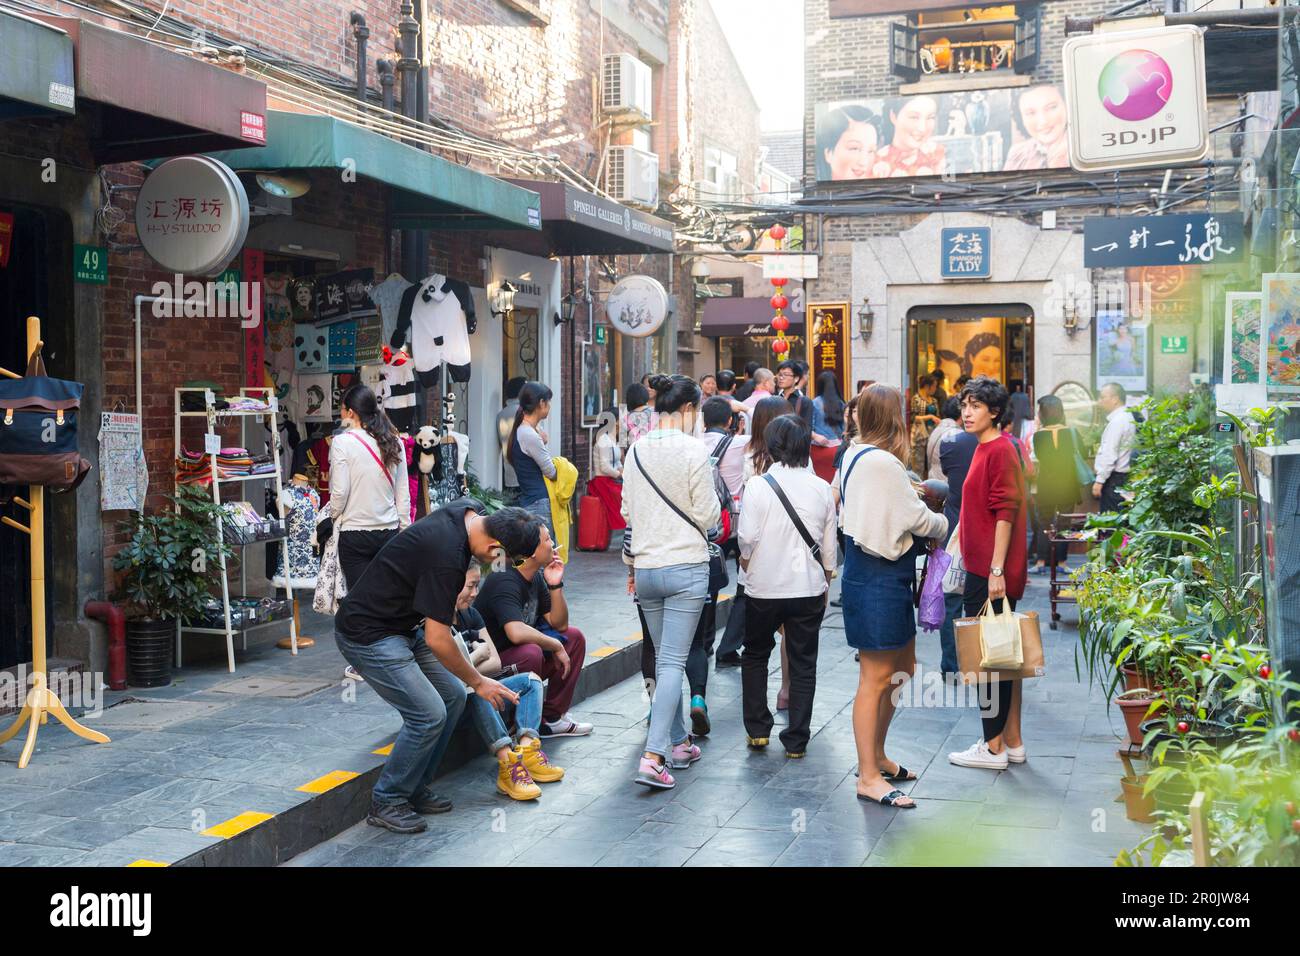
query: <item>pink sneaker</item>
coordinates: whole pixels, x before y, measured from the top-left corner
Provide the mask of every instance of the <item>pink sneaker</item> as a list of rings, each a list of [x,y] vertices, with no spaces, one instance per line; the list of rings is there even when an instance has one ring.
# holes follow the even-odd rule
[[[636,784],[659,789],[672,789],[675,785],[675,780],[668,772],[667,762],[660,764],[651,758],[643,756],[640,761],[638,772],[634,780]]]
[[[672,749],[668,764],[672,769],[685,769],[703,756],[699,747],[688,737],[687,741],[677,745]]]

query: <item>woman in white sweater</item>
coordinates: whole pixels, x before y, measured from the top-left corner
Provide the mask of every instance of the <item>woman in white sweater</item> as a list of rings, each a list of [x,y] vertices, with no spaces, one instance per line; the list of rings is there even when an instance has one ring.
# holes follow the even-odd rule
[[[354,587],[373,558],[390,539],[410,524],[410,496],[404,448],[392,423],[379,407],[373,391],[365,385],[355,385],[343,395],[341,417],[345,432],[332,440],[330,452],[330,498],[328,507],[333,526],[338,533],[339,562],[349,591]]]
[[[629,566],[628,590],[637,596],[656,650],[656,681],[647,743],[634,782],[647,787],[669,789],[676,783],[668,770],[686,768],[702,756],[686,729],[682,690],[686,659],[709,588],[708,532],[719,522],[721,511],[706,447],[692,435],[699,412],[700,389],[692,379],[679,375],[659,376],[649,380],[656,393],[657,426],[629,449],[624,466],[622,513],[630,528],[630,541],[623,555]]]
[[[858,436],[845,454],[836,483],[840,490],[846,556],[841,597],[847,642],[859,652],[860,678],[852,712],[859,763],[858,798],[902,809],[917,805],[893,784],[917,779],[916,775],[886,756],[885,741],[894,708],[891,696],[899,673],[910,678],[915,666],[915,623],[912,593],[915,582],[915,562],[925,538],[941,538],[947,530],[947,518],[926,508],[906,472],[911,447],[900,391],[880,382],[865,389],[858,400]]]

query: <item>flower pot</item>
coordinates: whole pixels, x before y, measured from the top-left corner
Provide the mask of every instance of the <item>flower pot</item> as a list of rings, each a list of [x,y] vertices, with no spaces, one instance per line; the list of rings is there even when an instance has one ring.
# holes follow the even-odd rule
[[[1143,743],[1143,734],[1142,725],[1148,716],[1148,712],[1155,695],[1126,697],[1121,695],[1114,700],[1119,707],[1123,715],[1128,732],[1130,743],[1136,747],[1141,747]],[[1165,709],[1162,704],[1161,710]]]
[[[1155,690],[1154,679],[1149,672],[1135,667],[1124,666],[1121,670],[1124,682],[1124,690],[1128,691],[1140,689]]]
[[[146,688],[170,685],[176,626],[175,621],[161,620],[136,620],[126,623],[126,648],[128,679],[129,686]]]
[[[1132,821],[1147,824],[1154,822],[1154,813],[1156,806],[1154,794],[1145,796],[1143,792],[1148,776],[1144,774],[1139,776],[1121,778],[1121,783],[1126,810],[1126,817]]]
[[[1156,717],[1142,722],[1140,728],[1140,738],[1144,738],[1148,732],[1157,731],[1144,749],[1148,760],[1152,760],[1155,748],[1162,742],[1182,740],[1191,741],[1199,740],[1207,743],[1216,750],[1221,749],[1236,739],[1233,729],[1225,722],[1192,720],[1188,721],[1190,726],[1186,735],[1170,729],[1163,717]],[[1165,763],[1182,763],[1184,756],[1179,748],[1171,746],[1165,751]]]

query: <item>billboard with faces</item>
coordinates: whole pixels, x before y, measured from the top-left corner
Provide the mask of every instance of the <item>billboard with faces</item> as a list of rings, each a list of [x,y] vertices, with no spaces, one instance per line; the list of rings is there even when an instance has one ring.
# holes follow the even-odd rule
[[[818,104],[815,109],[816,138],[815,155],[818,182],[959,175],[1069,167],[1067,114],[1063,92],[1059,86],[1043,84],[1019,88],[839,100]]]

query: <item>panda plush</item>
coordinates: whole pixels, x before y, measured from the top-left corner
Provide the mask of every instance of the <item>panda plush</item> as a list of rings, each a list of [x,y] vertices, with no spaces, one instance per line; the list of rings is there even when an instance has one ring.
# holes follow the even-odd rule
[[[432,425],[424,425],[417,432],[415,436],[416,456],[418,470],[423,474],[430,475],[434,470],[437,463],[437,447],[439,443],[439,435]]]
[[[452,381],[463,383],[470,380],[471,349],[468,336],[476,330],[476,315],[471,292],[467,283],[435,274],[406,289],[400,303],[396,328],[390,343],[395,349],[409,341],[411,353],[421,385],[428,387],[437,383],[440,364],[446,361]]]

